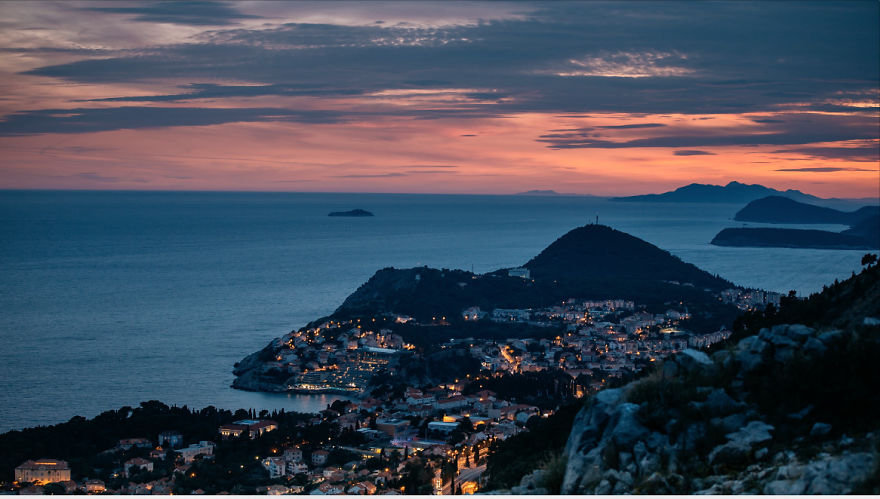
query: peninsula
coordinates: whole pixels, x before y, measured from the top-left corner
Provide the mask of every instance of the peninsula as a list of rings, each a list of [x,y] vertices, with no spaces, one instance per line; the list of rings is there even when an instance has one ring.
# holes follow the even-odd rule
[[[720,340],[740,310],[778,301],[779,295],[740,288],[633,236],[602,225],[587,225],[568,232],[521,267],[480,274],[460,270],[421,268],[379,270],[332,313],[271,342],[235,365],[234,388],[258,391],[333,392],[361,395],[404,388],[450,383],[468,376],[568,372],[569,380],[582,375],[584,389],[596,388],[609,379],[635,372],[648,362],[693,344],[709,344]],[[611,354],[609,342],[622,351]]]

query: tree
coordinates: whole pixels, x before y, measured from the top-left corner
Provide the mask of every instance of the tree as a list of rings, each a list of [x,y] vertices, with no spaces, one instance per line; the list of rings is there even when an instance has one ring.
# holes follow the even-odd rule
[[[866,266],[870,266],[874,264],[878,261],[878,256],[875,254],[867,253],[862,257],[861,261],[861,265]]]

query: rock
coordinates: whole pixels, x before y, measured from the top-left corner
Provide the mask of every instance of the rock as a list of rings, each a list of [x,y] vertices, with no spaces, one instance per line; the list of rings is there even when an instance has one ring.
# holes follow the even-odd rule
[[[832,330],[821,334],[817,337],[821,342],[827,346],[829,346],[841,340],[845,335],[844,331],[838,330]]]
[[[767,483],[763,489],[763,493],[767,495],[798,495],[804,493],[805,486],[806,485],[799,481],[775,480]]]
[[[746,463],[751,455],[751,446],[744,442],[740,441],[731,441],[716,447],[710,452],[708,457],[711,465],[718,466],[737,466]]]
[[[774,360],[778,363],[786,363],[790,361],[795,357],[797,345],[796,344],[792,345],[782,345],[777,348],[774,353]]]
[[[702,405],[702,409],[706,411],[711,416],[724,416],[737,411],[745,407],[744,403],[738,402],[733,399],[725,392],[723,388],[717,388],[709,394],[706,400]]]
[[[821,341],[816,338],[809,338],[804,344],[803,348],[804,352],[810,355],[817,357],[821,357],[827,351],[827,347]]]
[[[750,445],[750,446],[768,441],[773,439],[769,432],[775,429],[773,426],[760,421],[751,421],[748,425],[736,432],[725,435],[727,438],[734,442],[741,442]]]
[[[798,347],[798,343],[786,336],[782,335],[772,335],[767,341],[776,347],[777,349],[781,347],[791,347],[793,348]]]
[[[656,472],[660,471],[660,457],[656,454],[651,453],[646,455],[640,460],[638,462],[638,467],[640,475],[649,475]]]
[[[763,460],[769,453],[769,449],[765,447],[760,449],[755,452],[755,458],[758,460]]]
[[[831,431],[832,427],[830,424],[820,422],[816,422],[813,426],[810,432],[810,436],[815,437],[819,437],[827,435]]]
[[[687,372],[699,372],[708,369],[714,365],[711,359],[706,353],[691,349],[686,349],[682,351],[674,358],[676,363],[684,370]]]
[[[747,415],[742,413],[738,413],[736,414],[732,414],[723,418],[720,418],[720,425],[721,429],[727,433],[733,432],[744,426],[747,420]]]
[[[602,479],[595,489],[593,493],[596,495],[609,495],[612,490],[612,485],[608,480]]]
[[[618,406],[609,425],[611,429],[609,436],[618,447],[629,448],[636,442],[645,438],[651,432],[639,422],[638,417],[639,406],[631,403],[623,403]]]
[[[809,327],[802,324],[795,324],[787,326],[785,333],[788,337],[800,342],[804,341],[815,333],[815,329]]]
[[[793,413],[787,415],[787,418],[797,421],[801,420],[809,414],[813,410],[814,406],[810,404],[800,411]]]

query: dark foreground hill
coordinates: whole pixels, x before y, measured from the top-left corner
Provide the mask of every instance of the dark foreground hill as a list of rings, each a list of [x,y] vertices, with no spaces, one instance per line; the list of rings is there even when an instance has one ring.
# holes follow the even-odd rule
[[[405,314],[421,320],[428,320],[436,316],[456,317],[467,307],[478,306],[485,310],[496,308],[523,308],[547,306],[572,297],[601,299],[610,298],[624,298],[647,304],[661,304],[672,300],[699,303],[717,302],[710,293],[735,286],[730,282],[706,272],[645,241],[603,225],[587,225],[572,230],[555,241],[537,256],[524,265],[532,273],[529,279],[509,277],[506,268],[482,276],[460,270],[440,270],[427,268],[399,269],[387,268],[379,271],[347,298],[333,314],[333,318],[373,317],[386,313]]]
[[[839,494],[880,492],[880,393],[876,388],[880,350],[880,266],[874,265],[842,283],[836,283],[806,299],[786,298],[779,307],[742,316],[732,341],[710,354],[689,349],[665,361],[645,377],[618,388],[604,390],[593,397],[577,415],[561,456],[547,466],[525,477],[513,493],[625,494],[629,493],[696,494]]]
[[[741,221],[768,223],[797,224],[832,224],[855,225],[869,217],[880,214],[880,206],[866,206],[851,212],[838,210],[804,203],[782,196],[769,196],[751,202],[735,214],[734,220]]]

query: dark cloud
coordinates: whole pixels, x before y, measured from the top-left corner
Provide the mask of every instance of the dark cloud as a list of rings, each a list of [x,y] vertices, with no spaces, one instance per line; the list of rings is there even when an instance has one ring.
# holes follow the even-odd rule
[[[182,92],[159,96],[109,97],[104,101],[167,102],[205,98],[217,99],[254,96],[327,96],[367,94],[386,89],[464,89],[460,105],[452,111],[429,106],[406,111],[419,118],[499,116],[517,112],[547,112],[570,118],[592,112],[705,114],[739,112],[760,112],[792,106],[810,110],[842,110],[841,106],[828,103],[843,92],[850,96],[877,88],[879,68],[877,2],[810,2],[796,4],[768,2],[650,2],[646,3],[546,2],[521,5],[522,19],[440,27],[350,26],[294,23],[256,29],[213,29],[188,43],[161,46],[38,68],[28,73],[87,83],[151,82],[165,78],[192,82],[217,81],[253,82],[258,86],[190,84]],[[96,11],[133,14],[142,21],[221,25],[245,17],[228,4],[163,2],[134,7],[110,4]],[[551,147],[599,147],[599,140],[582,144],[562,142]],[[644,75],[638,78],[598,76],[601,72]],[[706,144],[668,139],[686,148]],[[401,112],[388,107],[387,115]]]
[[[716,154],[711,152],[700,150],[677,150],[672,153],[676,156],[688,156],[709,155],[714,155]]]
[[[667,126],[668,125],[657,123],[646,123],[644,124],[638,124],[616,125],[602,126],[598,126],[595,128],[606,129],[629,129],[650,128],[654,128]]]
[[[54,133],[78,133],[176,126],[200,126],[236,122],[275,121],[284,121],[310,123],[336,123],[345,119],[341,113],[334,111],[293,111],[285,109],[265,108],[172,108],[150,107],[121,107],[115,108],[87,109],[56,109],[20,112],[7,116],[5,120],[0,121],[0,136],[15,136]]]
[[[790,153],[807,155],[813,158],[847,160],[847,161],[880,162],[880,146],[876,145],[871,145],[860,147],[812,147],[792,148],[773,151],[776,153]]]
[[[357,174],[335,175],[331,178],[378,178],[399,177],[403,177],[407,174],[396,172],[391,173],[375,174]]]
[[[225,2],[197,1],[168,1],[149,3],[143,6],[129,7],[125,6],[97,7],[86,9],[95,12],[135,15],[134,20],[144,22],[167,23],[190,25],[214,25],[219,26],[233,24],[239,19],[259,18],[256,16],[243,14]]]
[[[264,85],[224,85],[200,83],[187,85],[182,87],[188,91],[183,93],[146,96],[113,97],[84,100],[77,102],[170,102],[199,99],[211,99],[235,97],[282,96],[341,96],[362,94],[361,90],[349,88],[325,88],[314,85],[290,85],[286,84]]]
[[[798,145],[819,142],[828,142],[858,140],[872,140],[876,138],[875,120],[872,116],[856,115],[815,115],[803,113],[787,115],[787,120],[780,122],[759,123],[754,130],[743,130],[739,133],[733,133],[727,128],[718,129],[708,128],[693,129],[668,127],[671,132],[652,137],[624,140],[611,140],[613,137],[599,136],[590,132],[591,128],[573,129],[577,132],[547,134],[539,136],[537,141],[547,143],[549,148],[556,149],[596,148],[607,149],[645,147],[695,148],[700,147],[719,146]],[[825,148],[837,151],[844,148]],[[816,148],[817,153],[821,153],[822,148]]]
[[[829,172],[852,171],[874,171],[874,170],[855,168],[826,167],[806,167],[804,168],[797,168],[777,169],[774,171],[785,172]]]

